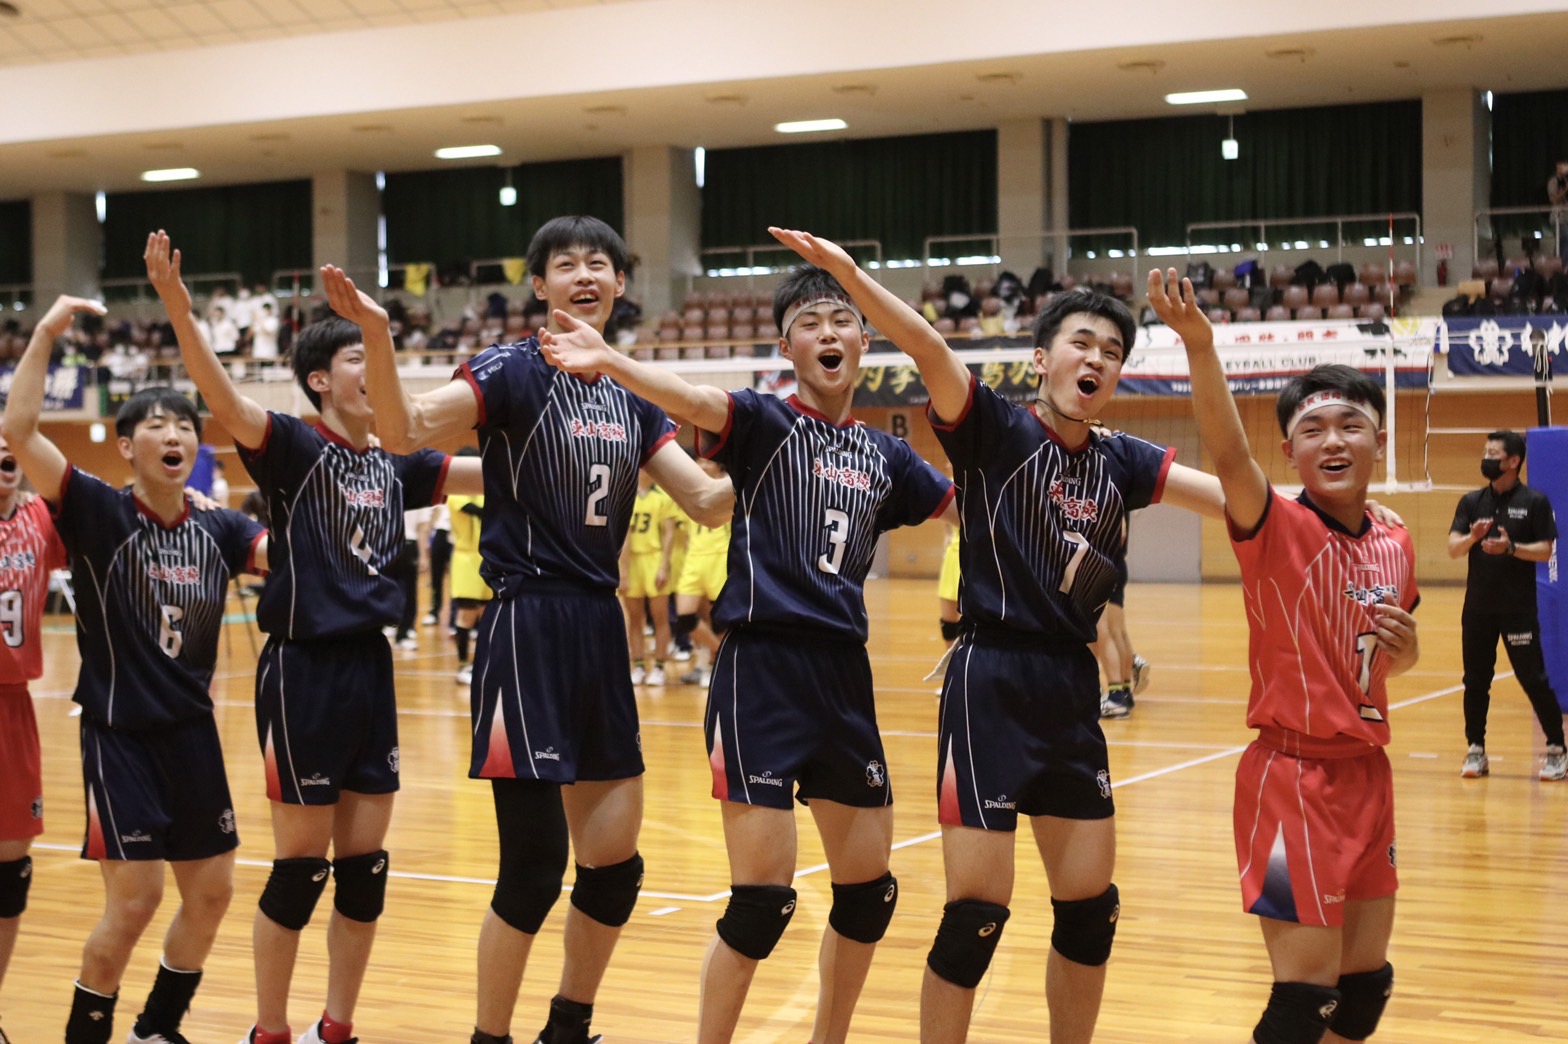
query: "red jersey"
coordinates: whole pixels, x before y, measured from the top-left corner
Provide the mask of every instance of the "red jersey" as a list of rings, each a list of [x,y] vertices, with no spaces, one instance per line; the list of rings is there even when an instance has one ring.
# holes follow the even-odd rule
[[[1386,528],[1365,515],[1360,533],[1352,533],[1316,509],[1305,494],[1297,501],[1271,494],[1256,533],[1241,539],[1231,527],[1232,546],[1240,565],[1249,630],[1249,668],[1252,680],[1247,717],[1248,727],[1299,734],[1349,745],[1386,745],[1389,740],[1387,693],[1388,654],[1376,647],[1373,606],[1385,600],[1411,611],[1417,601],[1413,547],[1407,530]]]
[[[11,518],[0,520],[0,640],[0,685],[23,684],[42,675],[42,653],[39,633],[50,573],[66,564],[66,554],[43,498],[35,497],[14,512]]]

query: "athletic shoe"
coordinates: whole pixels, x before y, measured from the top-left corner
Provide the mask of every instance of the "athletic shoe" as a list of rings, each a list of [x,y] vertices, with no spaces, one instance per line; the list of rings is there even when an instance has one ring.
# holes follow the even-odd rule
[[[1461,769],[1461,778],[1479,778],[1489,774],[1489,761],[1483,746],[1473,744],[1469,747]]]
[[[686,662],[691,660],[693,652],[689,649],[683,649],[672,644],[669,654],[672,659],[679,662]]]
[[[1548,745],[1543,763],[1539,773],[1539,778],[1544,781],[1557,781],[1568,778],[1568,749],[1558,745]]]
[[[410,633],[397,641],[398,648],[405,650],[415,650],[419,647],[417,637]]]
[[[436,626],[439,622],[437,615],[433,613],[428,613],[423,617],[421,622],[423,626]]]
[[[473,669],[471,664],[464,664],[455,675],[455,683],[466,686],[472,684],[472,671]]]
[[[189,1044],[188,1039],[176,1032],[166,1033],[152,1032],[146,1036],[140,1035],[133,1026],[127,1038],[127,1044]]]
[[[639,663],[632,666],[631,673],[631,682],[634,686],[643,684],[647,674],[646,670],[643,664]]]
[[[298,1039],[297,1044],[325,1044],[324,1040],[320,1034],[321,1024],[319,1019]],[[341,1044],[358,1044],[359,1037],[351,1037]]]
[[[665,669],[661,666],[655,666],[653,669],[647,672],[644,683],[648,686],[663,686],[666,682]]]
[[[1152,665],[1141,656],[1135,655],[1132,664],[1132,695],[1141,695],[1148,686],[1152,673]]]
[[[1124,690],[1105,694],[1100,700],[1100,715],[1102,719],[1116,719],[1128,717],[1134,705],[1134,699],[1131,693]]]
[[[705,686],[709,684],[711,673],[708,668],[699,666],[680,675],[678,679],[679,683],[683,685]]]
[[[588,1038],[585,1032],[579,1041],[572,1042],[572,1044],[602,1044],[604,1037],[600,1033]],[[542,1030],[533,1044],[547,1044],[546,1037],[546,1030]]]

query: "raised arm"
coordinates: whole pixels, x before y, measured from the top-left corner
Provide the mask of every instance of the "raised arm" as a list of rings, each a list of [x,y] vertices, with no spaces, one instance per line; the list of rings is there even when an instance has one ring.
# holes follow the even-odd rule
[[[672,439],[658,449],[644,466],[657,484],[663,488],[689,517],[699,524],[717,529],[732,518],[735,501],[734,486],[729,476],[709,477]]]
[[[825,270],[843,286],[871,324],[916,362],[929,395],[932,408],[940,419],[953,420],[960,416],[968,401],[970,389],[970,373],[940,334],[918,313],[863,271],[843,249],[829,240],[818,238],[807,232],[770,227],[769,232],[780,242],[794,251],[806,261]]]
[[[177,337],[183,364],[214,417],[238,444],[248,447],[259,447],[266,437],[268,421],[266,411],[257,403],[237,391],[226,369],[196,324],[190,292],[181,279],[181,251],[171,248],[170,238],[163,230],[148,235],[144,258],[147,274],[162,303]]]
[[[0,429],[27,478],[45,500],[59,504],[69,463],[56,445],[39,431],[39,424],[51,349],[54,343],[70,326],[76,312],[105,315],[105,307],[97,302],[69,296],[60,296],[36,326],[22,358],[17,365]]]
[[[1266,507],[1269,487],[1265,474],[1253,458],[1243,426],[1214,345],[1212,329],[1189,280],[1183,278],[1178,286],[1176,269],[1170,269],[1167,275],[1152,269],[1148,279],[1148,300],[1158,316],[1183,339],[1189,362],[1193,406],[1201,439],[1215,461],[1216,473],[1224,492],[1226,512],[1240,530],[1250,532],[1258,526]]]
[[[540,341],[546,359],[553,365],[567,372],[585,375],[604,372],[637,395],[655,404],[672,416],[687,421],[704,430],[714,432],[722,431],[729,420],[729,394],[717,387],[693,385],[678,375],[654,366],[639,362],[609,347],[598,330],[557,309],[552,316],[562,332],[541,331]]]
[[[334,313],[360,326],[366,351],[366,390],[384,448],[393,453],[411,453],[470,431],[479,423],[479,405],[471,388],[464,381],[453,381],[437,389],[412,397],[401,385],[387,313],[376,301],[360,290],[341,269],[328,264],[321,269],[323,286]]]

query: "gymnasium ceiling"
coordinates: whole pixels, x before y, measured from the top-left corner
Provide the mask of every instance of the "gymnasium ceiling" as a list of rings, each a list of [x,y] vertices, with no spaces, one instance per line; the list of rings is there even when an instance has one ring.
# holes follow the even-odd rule
[[[203,171],[202,184],[299,178],[321,169],[392,170],[432,168],[437,146],[493,142],[504,150],[491,164],[616,154],[639,146],[728,147],[786,142],[771,127],[778,121],[836,116],[850,123],[839,138],[934,132],[1052,116],[1098,120],[1232,110],[1170,108],[1162,99],[1170,91],[1240,86],[1251,96],[1238,110],[1407,98],[1456,87],[1503,92],[1568,87],[1568,12],[1544,0],[1496,0],[1481,19],[1467,0],[1325,8],[1120,0],[1113,16],[1101,5],[992,0],[983,6],[921,0],[9,0],[20,13],[0,16],[0,200],[51,190],[116,191],[138,187],[144,169],[190,165]]]

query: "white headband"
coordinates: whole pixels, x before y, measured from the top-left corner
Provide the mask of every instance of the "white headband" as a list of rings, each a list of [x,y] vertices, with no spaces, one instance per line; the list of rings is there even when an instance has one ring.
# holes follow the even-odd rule
[[[864,325],[858,307],[847,297],[832,295],[823,295],[814,298],[804,299],[793,304],[785,311],[782,324],[782,336],[787,337],[792,324],[801,313],[823,304],[832,304],[836,309],[840,308],[854,312],[858,322]]]
[[[1375,410],[1371,405],[1348,397],[1344,393],[1334,390],[1327,390],[1314,393],[1304,398],[1294,411],[1286,427],[1286,439],[1290,438],[1301,420],[1309,413],[1328,406],[1344,406],[1361,413],[1376,426],[1380,423]]]

